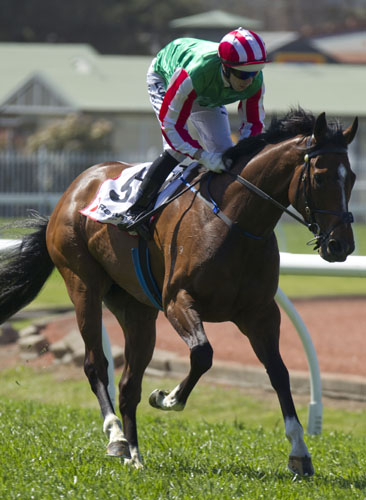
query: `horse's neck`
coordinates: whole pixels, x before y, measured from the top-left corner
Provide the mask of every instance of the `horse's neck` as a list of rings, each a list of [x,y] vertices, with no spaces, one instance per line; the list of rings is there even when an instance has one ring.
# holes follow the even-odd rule
[[[243,177],[259,188],[272,198],[286,207],[290,204],[288,194],[290,184],[295,174],[295,168],[299,154],[295,150],[298,140],[292,139],[279,144],[267,146],[246,165],[243,170],[240,166],[240,160],[237,164],[235,172]],[[270,201],[264,199],[236,181],[230,186],[231,194],[231,205],[235,212],[235,217],[246,227],[250,226],[249,230],[266,234],[272,232],[282,214]]]

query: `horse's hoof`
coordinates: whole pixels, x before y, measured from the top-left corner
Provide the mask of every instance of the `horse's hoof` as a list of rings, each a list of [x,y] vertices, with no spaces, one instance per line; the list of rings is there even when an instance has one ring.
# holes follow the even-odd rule
[[[300,476],[304,476],[311,477],[314,473],[314,469],[312,464],[311,457],[306,456],[304,457],[296,457],[290,456],[289,458],[288,467],[291,472]]]
[[[115,441],[108,444],[106,454],[110,457],[118,457],[128,459],[132,458],[131,457],[129,446],[128,442],[125,440],[123,441]]]
[[[169,393],[168,391],[164,391],[157,389],[151,393],[151,394],[149,398],[149,404],[154,408],[159,409],[163,409],[162,404],[162,403],[164,399]]]

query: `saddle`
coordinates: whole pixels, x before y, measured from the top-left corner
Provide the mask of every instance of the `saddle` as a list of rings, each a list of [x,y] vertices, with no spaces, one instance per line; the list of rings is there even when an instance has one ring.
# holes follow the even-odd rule
[[[144,178],[151,163],[145,163],[124,169],[119,177],[114,179],[108,179],[102,183],[93,201],[86,207],[79,212],[95,221],[103,223],[111,224],[118,227],[124,217],[124,213],[134,204],[140,184]],[[197,162],[193,162],[187,166],[178,165],[168,177],[161,189],[155,202],[151,207],[150,211],[142,216],[136,223],[129,227],[128,233],[134,236],[139,235],[149,240],[150,235],[148,224],[152,216],[173,199],[174,194],[186,183],[187,178],[197,164]],[[142,226],[144,223],[145,229]]]

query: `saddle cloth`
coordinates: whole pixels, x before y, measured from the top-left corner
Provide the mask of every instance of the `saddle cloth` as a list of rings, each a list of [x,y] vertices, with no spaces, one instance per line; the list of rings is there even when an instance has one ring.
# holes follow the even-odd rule
[[[102,183],[93,201],[86,207],[79,211],[80,213],[98,222],[118,225],[123,218],[123,214],[130,208],[135,201],[140,184],[144,177],[151,163],[143,163],[123,170],[120,176],[114,179],[108,179]],[[155,208],[159,206],[168,200],[182,182],[186,179],[193,167],[197,165],[197,162],[193,162],[186,167],[179,164],[168,177],[155,203]]]

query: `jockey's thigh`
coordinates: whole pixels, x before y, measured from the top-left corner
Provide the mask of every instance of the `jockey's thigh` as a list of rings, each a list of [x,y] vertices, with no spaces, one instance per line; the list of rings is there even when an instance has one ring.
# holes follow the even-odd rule
[[[197,131],[199,137],[199,141],[208,152],[222,152],[234,145],[231,137],[231,130],[227,110],[225,106],[211,108],[199,106],[197,103],[194,103],[190,117],[190,121]]]

